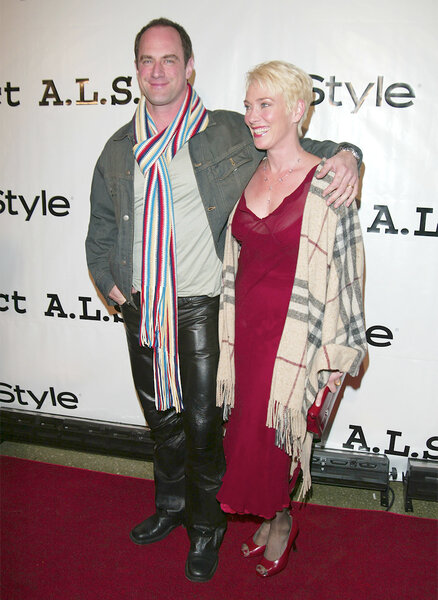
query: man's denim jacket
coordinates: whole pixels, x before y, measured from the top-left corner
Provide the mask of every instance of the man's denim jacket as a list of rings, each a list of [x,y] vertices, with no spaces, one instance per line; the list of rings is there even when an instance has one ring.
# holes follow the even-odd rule
[[[95,167],[91,191],[91,210],[86,249],[88,267],[96,285],[109,304],[115,304],[107,295],[116,284],[127,300],[131,301],[133,259],[134,213],[134,189],[133,120],[120,129],[108,140]],[[209,122],[207,128],[190,139],[189,150],[198,187],[212,233],[218,257],[222,260],[227,219],[233,207],[241,195],[264,154],[256,149],[242,115],[234,112],[220,110],[209,112]],[[329,141],[321,142],[303,139],[302,146],[308,151],[320,156],[331,156],[336,152],[337,144]]]

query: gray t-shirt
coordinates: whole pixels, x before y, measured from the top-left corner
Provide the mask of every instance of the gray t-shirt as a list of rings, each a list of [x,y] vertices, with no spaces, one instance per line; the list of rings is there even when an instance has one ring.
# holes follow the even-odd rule
[[[169,166],[169,173],[173,195],[175,227],[177,274],[177,292],[179,297],[196,296],[204,295],[215,296],[220,293],[220,288],[222,264],[216,253],[214,242],[206,214],[198,189],[190,158],[187,142],[175,155]],[[136,162],[134,185],[134,235],[133,258],[133,287],[137,290],[141,290],[142,244],[142,236],[144,201],[144,178]]]

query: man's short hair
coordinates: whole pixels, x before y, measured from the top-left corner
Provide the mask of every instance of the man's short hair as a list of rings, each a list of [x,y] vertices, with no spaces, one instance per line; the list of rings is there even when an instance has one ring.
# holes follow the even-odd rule
[[[181,25],[166,18],[162,17],[151,21],[140,30],[136,36],[134,47],[135,58],[136,64],[138,59],[138,51],[142,35],[150,28],[159,26],[164,27],[172,27],[177,31],[180,37],[182,45],[185,65],[187,64],[192,55],[192,43],[190,38],[185,29]]]

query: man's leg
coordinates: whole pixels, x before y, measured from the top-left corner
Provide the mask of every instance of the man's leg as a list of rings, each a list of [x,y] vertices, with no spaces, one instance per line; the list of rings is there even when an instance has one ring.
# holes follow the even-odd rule
[[[130,357],[132,373],[136,389],[154,444],[154,452],[153,461],[154,465],[155,497],[156,513],[132,529],[131,538],[134,542],[141,544],[151,543],[164,538],[176,527],[182,523],[184,518],[185,492],[184,458],[185,454],[185,438],[182,415],[177,413],[172,409],[165,411],[157,411],[155,407],[154,392],[153,363],[153,351],[147,347],[139,346],[139,331],[140,311],[128,305],[122,305],[122,314],[124,319]]]
[[[178,341],[184,404],[183,418],[186,441],[185,473],[186,477],[186,522],[191,544],[186,566],[186,576],[193,581],[208,581],[213,575],[217,566],[219,549],[226,527],[226,518],[216,498],[225,468],[222,440],[222,423],[221,410],[216,407],[216,379],[219,350],[218,339],[218,298],[198,297],[200,298],[178,298],[179,337]]]

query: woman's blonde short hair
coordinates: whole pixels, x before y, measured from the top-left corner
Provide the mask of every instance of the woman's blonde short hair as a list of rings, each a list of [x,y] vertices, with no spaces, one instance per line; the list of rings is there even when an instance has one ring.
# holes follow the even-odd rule
[[[303,100],[305,104],[305,110],[298,124],[298,134],[302,136],[302,125],[306,117],[310,105],[314,98],[313,87],[313,83],[311,77],[301,69],[290,63],[283,61],[276,60],[259,64],[249,71],[246,76],[246,92],[251,84],[256,83],[268,89],[273,94],[282,94],[284,98],[288,112],[291,112],[295,107],[299,99]]]

